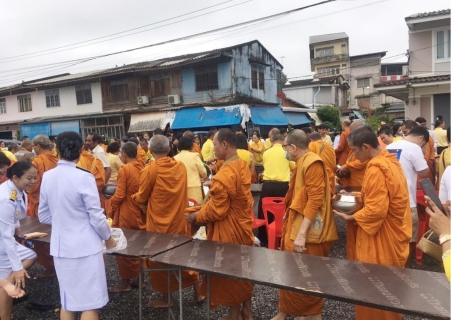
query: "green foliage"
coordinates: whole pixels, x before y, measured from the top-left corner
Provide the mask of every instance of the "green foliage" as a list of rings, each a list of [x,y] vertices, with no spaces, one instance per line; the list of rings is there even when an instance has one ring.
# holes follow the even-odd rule
[[[21,140],[20,137],[21,139],[21,134],[20,130],[17,130],[14,137],[15,140]]]
[[[332,130],[336,130],[340,129],[341,125],[340,118],[340,113],[339,109],[332,106],[322,106],[317,109],[317,115],[320,120],[324,123],[326,123],[327,122],[331,129]]]
[[[371,116],[365,120],[365,124],[370,126],[371,127],[373,131],[377,133],[378,128],[382,127],[381,126],[381,122],[383,121],[386,122],[386,125],[392,127],[394,124],[394,119],[393,119],[386,115],[380,114],[376,114]]]

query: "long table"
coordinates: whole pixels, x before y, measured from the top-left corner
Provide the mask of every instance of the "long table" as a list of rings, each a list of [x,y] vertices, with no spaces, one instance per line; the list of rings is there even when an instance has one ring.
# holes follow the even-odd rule
[[[450,284],[443,273],[430,272],[363,263],[339,259],[328,258],[232,244],[207,241],[193,241],[189,237],[132,230],[123,230],[128,240],[128,248],[113,254],[137,258],[140,262],[140,285],[142,273],[147,270],[142,268],[142,259],[148,259],[166,265],[168,272],[178,270],[179,276],[182,269],[196,270],[207,275],[207,288],[210,275],[217,275],[273,287],[380,309],[436,319],[450,319]],[[50,233],[47,237],[31,240],[49,243],[51,226],[40,224],[37,218],[28,217],[21,221],[21,234],[38,231]],[[141,291],[140,287],[140,320],[142,316]],[[180,300],[180,314],[182,318],[182,300]],[[208,293],[207,300],[211,299]]]

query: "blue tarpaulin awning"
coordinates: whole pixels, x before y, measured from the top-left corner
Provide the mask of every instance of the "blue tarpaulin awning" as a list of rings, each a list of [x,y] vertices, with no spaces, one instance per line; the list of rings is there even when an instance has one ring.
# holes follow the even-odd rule
[[[286,112],[284,113],[288,120],[293,126],[306,125],[310,124],[313,121],[309,119],[306,113],[292,112]]]
[[[289,122],[287,118],[279,106],[268,107],[262,106],[250,106],[251,114],[251,119],[253,123],[257,125],[280,126],[286,126]]]
[[[203,108],[198,108],[182,109],[177,111],[173,122],[170,129],[182,129],[197,128],[219,126],[227,126],[240,124],[242,117],[240,112],[240,108],[238,106],[235,108],[225,108],[209,110],[208,111]]]

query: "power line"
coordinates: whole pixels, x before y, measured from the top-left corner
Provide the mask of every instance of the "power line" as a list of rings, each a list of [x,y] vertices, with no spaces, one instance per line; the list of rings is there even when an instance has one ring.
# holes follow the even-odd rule
[[[121,34],[140,29],[153,25],[172,20],[185,16],[198,12],[203,11],[235,0],[228,0],[218,4],[210,6],[197,10],[193,11],[180,15],[170,18],[158,21],[153,23],[138,27],[123,31],[104,36],[71,44],[48,49],[20,55],[2,58],[0,58],[0,61],[4,60],[31,55],[44,52],[51,51],[63,48],[65,48],[85,43],[110,37]],[[217,11],[212,11],[215,12]],[[114,39],[109,39],[112,40]]]

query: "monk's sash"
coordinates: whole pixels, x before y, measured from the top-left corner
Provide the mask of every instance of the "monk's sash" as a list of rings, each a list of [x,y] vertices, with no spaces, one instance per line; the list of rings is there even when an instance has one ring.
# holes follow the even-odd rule
[[[325,194],[322,205],[316,215],[311,225],[307,236],[306,243],[321,243],[338,239],[338,236],[334,217],[331,211],[331,198],[330,185],[326,167],[323,161],[319,156],[312,152],[308,152],[298,164],[297,162],[295,188],[293,198],[288,209],[296,211],[290,235],[290,240],[295,240],[299,231],[304,218],[302,210],[306,206],[308,198],[304,180],[306,170],[316,161],[320,161],[322,165],[325,185]]]

